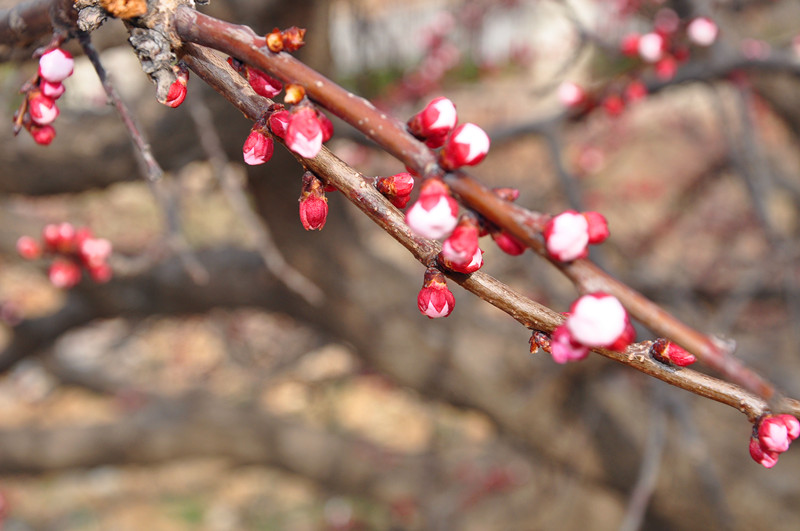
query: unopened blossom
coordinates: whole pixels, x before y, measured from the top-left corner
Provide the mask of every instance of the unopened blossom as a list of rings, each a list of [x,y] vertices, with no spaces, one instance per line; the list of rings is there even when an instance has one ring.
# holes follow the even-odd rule
[[[324,187],[321,181],[311,172],[306,172],[303,177],[303,187],[299,203],[299,213],[302,225],[307,230],[321,230],[324,226],[326,222],[328,211],[328,201],[324,191]]]
[[[502,251],[512,256],[518,256],[525,252],[527,246],[505,230],[491,230],[490,234],[493,240]]]
[[[453,170],[465,166],[471,166],[480,163],[485,157],[489,150],[490,140],[487,134],[478,126],[472,123],[465,123],[455,128],[449,135],[439,155],[439,162],[445,170]]]
[[[42,126],[50,124],[56,119],[59,114],[59,110],[54,100],[40,93],[38,93],[30,97],[28,103],[28,107],[31,119],[38,125]]]
[[[323,143],[327,142],[332,137],[334,129],[333,124],[329,118],[322,112],[318,112],[317,115],[318,120],[319,120],[323,135],[322,139]]]
[[[589,224],[586,217],[575,211],[569,210],[551,218],[548,222],[543,232],[548,253],[557,260],[567,262],[584,257],[588,254],[589,234]]]
[[[631,33],[624,36],[622,40],[620,46],[620,52],[624,55],[631,57],[635,57],[639,55],[639,42],[642,36],[638,33]]]
[[[73,287],[81,280],[81,270],[79,266],[70,260],[64,260],[58,259],[52,263],[48,271],[48,276],[51,283],[56,287],[66,289]]]
[[[483,265],[482,252],[478,244],[479,231],[477,219],[470,215],[464,215],[451,235],[442,243],[441,260],[451,270],[464,273],[471,273],[479,269]]]
[[[288,148],[299,155],[306,158],[313,158],[318,154],[321,148],[323,140],[323,133],[321,124],[315,110],[309,107],[303,107],[293,111],[290,115],[284,140]]]
[[[66,222],[58,224],[49,224],[44,227],[42,233],[43,240],[46,247],[49,251],[66,253],[73,252],[76,244],[76,230],[72,224]]]
[[[74,66],[74,59],[70,53],[59,48],[55,48],[43,54],[39,60],[39,76],[47,81],[53,83],[57,83],[61,82],[72,74]]]
[[[624,90],[624,100],[628,103],[634,103],[642,100],[646,98],[648,94],[648,90],[645,84],[639,80],[634,80],[627,84]]]
[[[257,94],[267,98],[272,98],[279,94],[283,88],[282,83],[278,80],[273,78],[259,69],[246,65],[245,68],[245,77],[250,85]]]
[[[33,139],[37,144],[44,145],[48,145],[52,142],[56,135],[55,129],[50,125],[38,126],[34,124],[29,129]]]
[[[169,88],[164,104],[165,105],[172,108],[176,108],[182,104],[186,96],[188,91],[186,83],[180,79],[173,81]]]
[[[451,291],[448,289],[444,275],[437,268],[428,268],[425,273],[422,287],[417,298],[418,310],[429,318],[435,318],[446,317],[453,311],[455,304],[455,299]]]
[[[280,139],[284,139],[286,134],[286,130],[288,126],[290,115],[289,111],[281,108],[281,109],[271,113],[268,118],[268,122],[271,132]]]
[[[274,143],[271,137],[266,134],[260,125],[256,124],[251,130],[243,146],[243,160],[249,165],[259,165],[265,163],[272,157],[274,149]]]
[[[448,187],[439,179],[428,179],[422,183],[418,200],[407,210],[405,218],[406,222],[414,233],[425,238],[436,239],[447,237],[457,225],[458,203],[450,194]]]
[[[415,136],[419,138],[426,139],[433,137],[443,139],[455,126],[457,122],[457,114],[455,106],[452,101],[444,97],[440,97],[433,100],[421,111],[412,117],[408,122],[408,130]]]
[[[595,211],[587,211],[580,214],[586,219],[588,226],[587,225],[588,243],[591,244],[598,244],[604,242],[610,235],[606,218],[601,214]]]
[[[652,32],[641,36],[638,42],[638,52],[640,57],[647,62],[654,63],[660,60],[663,56],[665,49],[665,40],[660,34]]]
[[[587,98],[585,90],[574,82],[569,81],[565,81],[560,84],[557,92],[559,101],[566,107],[571,108],[579,107],[585,103]]]
[[[42,248],[38,241],[29,236],[21,236],[17,241],[16,248],[19,255],[26,260],[33,260],[39,258],[42,253]]]
[[[44,96],[56,100],[62,96],[65,91],[64,83],[58,82],[55,83],[43,80],[39,84],[39,88]]]
[[[769,415],[763,418],[758,427],[758,439],[763,449],[774,452],[781,453],[787,451],[792,440],[789,433],[787,425],[782,417]]]
[[[99,267],[106,262],[112,251],[112,245],[107,239],[101,238],[88,238],[81,241],[78,247],[78,251],[82,261],[88,268]]]
[[[673,56],[666,56],[656,62],[654,67],[656,75],[661,81],[670,81],[675,75],[678,68],[678,64],[676,60]]]
[[[650,352],[653,357],[663,363],[669,363],[681,367],[685,367],[696,362],[696,357],[678,345],[664,338],[657,338],[650,347]]]
[[[590,350],[587,346],[575,341],[565,325],[560,325],[553,330],[549,347],[551,356],[556,363],[563,364],[569,362],[582,360],[588,356]]]
[[[687,35],[690,41],[699,46],[707,47],[714,43],[719,33],[719,28],[713,20],[707,17],[697,17],[691,21],[687,27]]]
[[[595,293],[582,296],[573,303],[566,321],[566,326],[572,339],[577,342],[589,347],[613,347],[618,350],[625,349],[618,340],[628,338],[630,321],[625,309],[616,297],[603,293]]]
[[[414,178],[409,172],[402,172],[391,176],[379,178],[376,183],[376,187],[380,193],[384,195],[392,204],[398,208],[405,208],[410,199],[410,195],[414,185]]]
[[[753,460],[760,464],[766,468],[772,468],[777,464],[780,453],[764,449],[760,443],[759,439],[755,437],[751,437],[749,445],[749,452]]]

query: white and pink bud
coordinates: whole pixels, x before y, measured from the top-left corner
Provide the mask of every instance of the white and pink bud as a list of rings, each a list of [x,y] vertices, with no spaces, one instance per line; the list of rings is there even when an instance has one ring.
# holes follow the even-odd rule
[[[281,92],[283,86],[281,82],[273,78],[260,70],[247,65],[245,68],[245,77],[252,88],[259,95],[268,98],[272,98]]]
[[[29,130],[35,142],[41,145],[48,145],[52,142],[56,135],[55,129],[50,125],[39,126],[32,124]]]
[[[433,100],[421,111],[412,117],[408,122],[408,130],[415,136],[422,139],[427,139],[431,138],[442,139],[456,126],[457,120],[457,114],[455,106],[452,101],[444,97],[440,97]]]
[[[616,350],[624,350],[632,340],[632,329],[627,312],[616,297],[603,293],[593,293],[581,297],[573,303],[566,321],[566,327],[574,341],[589,347],[597,347],[612,348]]]
[[[678,345],[664,338],[659,338],[654,341],[649,350],[650,354],[657,360],[663,363],[669,363],[681,367],[689,366],[697,361],[696,357]]]
[[[759,439],[755,437],[751,437],[749,445],[749,452],[753,460],[760,464],[766,468],[772,468],[778,463],[779,453],[764,449],[760,443]]]
[[[664,55],[666,48],[666,42],[663,36],[655,32],[651,32],[641,36],[638,41],[638,54],[643,60],[650,63],[654,63],[660,60]]]
[[[106,263],[112,252],[112,245],[107,239],[101,238],[86,238],[81,241],[78,246],[78,250],[81,260],[89,269],[99,267]]]
[[[39,76],[47,81],[53,83],[57,83],[61,82],[73,73],[74,65],[74,59],[70,53],[59,48],[55,48],[43,54],[39,60]]]
[[[21,236],[17,241],[16,246],[17,252],[23,259],[30,260],[38,259],[42,254],[42,249],[40,243],[35,239],[29,236]]]
[[[556,363],[563,364],[569,362],[578,361],[587,357],[590,351],[589,347],[575,341],[565,325],[560,325],[553,330],[549,346],[549,351]]]
[[[449,171],[465,166],[471,166],[480,163],[485,157],[489,150],[490,140],[487,134],[478,126],[472,123],[465,123],[455,128],[447,138],[439,156],[439,162],[444,169]]]
[[[585,90],[576,83],[569,81],[564,81],[559,86],[557,94],[558,98],[562,105],[568,108],[576,108],[584,105],[587,101],[587,96]]]
[[[405,221],[414,233],[422,237],[432,239],[438,239],[446,237],[454,230],[458,222],[458,203],[450,194],[448,187],[439,179],[428,179],[422,183],[418,200],[406,212]]]
[[[425,273],[424,278],[423,285],[417,297],[418,308],[421,313],[432,319],[448,316],[453,311],[455,304],[455,300],[452,292],[448,289],[445,278],[441,271],[435,268],[428,268]]]
[[[58,224],[49,224],[44,227],[42,234],[44,243],[47,250],[55,252],[70,253],[75,250],[77,233],[73,225],[69,223],[66,222]]]
[[[267,135],[262,126],[258,124],[254,125],[243,146],[243,158],[246,164],[251,165],[258,165],[263,164],[268,161],[272,157],[274,149],[274,143],[271,137]]]
[[[39,92],[31,96],[28,101],[28,107],[31,118],[35,124],[42,126],[52,123],[59,116],[59,110],[54,100],[46,96]]]
[[[79,266],[72,261],[64,260],[56,260],[51,265],[48,271],[48,276],[51,283],[56,287],[64,289],[68,289],[73,287],[81,280],[81,270]]]
[[[325,195],[323,183],[312,172],[304,172],[302,184],[303,186],[301,196],[299,200],[299,213],[301,222],[305,230],[321,230],[324,226],[326,222],[328,211],[328,201]]]
[[[779,453],[787,451],[792,440],[789,435],[789,431],[783,417],[768,415],[763,418],[759,424],[757,432],[759,441],[761,446],[764,450]]]
[[[687,27],[687,35],[690,41],[699,46],[707,47],[713,44],[717,38],[719,31],[717,24],[711,19],[707,17],[699,17],[692,20]]]
[[[569,210],[551,218],[548,222],[543,232],[548,253],[555,259],[563,262],[567,262],[587,256],[589,240],[589,223],[587,217],[575,211]]]
[[[321,124],[316,111],[309,107],[299,107],[291,112],[289,118],[284,139],[287,147],[292,151],[305,158],[313,158],[318,154],[321,148],[324,136]]]
[[[409,201],[411,192],[414,186],[414,177],[407,171],[387,177],[379,178],[376,183],[376,187],[380,193],[384,195],[393,205],[400,209],[405,208]]]
[[[56,100],[62,96],[65,91],[64,83],[58,82],[55,83],[44,80],[41,80],[39,84],[39,88],[42,94],[47,97],[53,100]]]
[[[483,265],[482,252],[479,247],[479,230],[477,219],[470,215],[464,215],[451,235],[443,242],[441,254],[441,261],[448,269],[463,273],[471,273],[478,270]]]

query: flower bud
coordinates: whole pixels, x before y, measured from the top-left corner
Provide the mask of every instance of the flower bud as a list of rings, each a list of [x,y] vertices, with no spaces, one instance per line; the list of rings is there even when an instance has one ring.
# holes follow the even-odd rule
[[[321,125],[315,110],[309,107],[301,107],[293,111],[290,115],[284,139],[288,148],[299,155],[306,158],[313,158],[318,154],[321,148],[323,139],[323,134]]]
[[[477,220],[472,216],[464,215],[450,236],[443,242],[441,256],[443,263],[449,268],[456,271],[466,273],[475,272],[482,264],[482,254],[479,248]]]
[[[245,76],[253,90],[259,95],[268,98],[272,98],[281,92],[283,85],[279,80],[273,78],[260,70],[247,65],[245,68]]]
[[[29,236],[21,236],[17,241],[16,246],[17,252],[23,259],[30,260],[38,259],[42,253],[42,248],[38,241]]]
[[[638,42],[638,52],[640,57],[645,61],[650,63],[654,63],[660,60],[663,56],[666,45],[665,39],[657,33],[648,33],[641,36]]]
[[[655,70],[656,76],[662,81],[669,81],[675,76],[678,66],[676,59],[671,56],[667,56],[659,60],[655,65]]]
[[[714,21],[707,17],[699,17],[692,20],[687,27],[687,34],[690,41],[699,46],[707,47],[714,43],[718,35],[719,29]]]
[[[603,99],[601,104],[603,108],[608,115],[613,117],[621,114],[625,109],[625,103],[620,95],[616,94],[610,94]]]
[[[273,156],[274,144],[272,138],[265,133],[260,125],[256,124],[253,127],[243,146],[243,157],[246,164],[251,165],[258,165],[263,164],[269,160]]]
[[[97,265],[91,266],[88,269],[89,274],[93,281],[97,283],[105,283],[109,281],[112,277],[113,272],[110,266],[106,263],[102,263]]]
[[[56,287],[64,289],[68,289],[75,286],[81,280],[81,270],[79,266],[73,262],[59,259],[52,263],[48,271],[48,276],[51,283]]]
[[[318,111],[317,116],[323,133],[322,140],[323,143],[327,142],[332,137],[333,133],[333,124],[329,118],[322,112]]]
[[[425,273],[424,278],[423,285],[418,295],[417,301],[420,312],[432,319],[448,316],[454,308],[455,304],[454,294],[447,288],[445,276],[437,268],[428,268]]]
[[[439,162],[445,170],[453,170],[466,165],[470,166],[478,164],[485,158],[490,146],[490,140],[487,134],[477,125],[470,123],[466,123],[459,126],[450,133],[439,156]]]
[[[754,437],[751,437],[749,445],[749,452],[753,460],[760,464],[766,468],[772,468],[778,461],[779,454],[776,452],[765,450],[760,443],[758,438]]]
[[[527,246],[505,230],[490,230],[490,234],[493,240],[502,251],[512,256],[517,256],[523,254],[527,248]]]
[[[34,124],[29,129],[32,136],[34,140],[37,144],[44,145],[48,145],[52,142],[56,135],[55,129],[50,125],[38,126]]]
[[[74,63],[72,55],[68,52],[59,48],[55,48],[43,54],[39,60],[39,76],[47,81],[54,83],[61,82],[73,73]]]
[[[648,94],[647,86],[640,80],[633,80],[624,88],[624,100],[628,103],[634,103],[642,100],[646,98]]]
[[[285,139],[286,131],[290,116],[290,112],[282,108],[281,109],[273,112],[269,115],[268,122],[271,132],[280,139]]]
[[[53,83],[45,80],[41,80],[39,84],[39,88],[44,96],[56,100],[65,92],[65,88],[63,83],[59,82]]]
[[[792,440],[789,435],[786,423],[780,418],[770,415],[766,415],[760,422],[757,430],[759,443],[764,450],[779,453],[787,451]]]
[[[583,217],[587,220],[588,228],[587,226],[588,242],[590,244],[598,244],[604,242],[610,235],[606,218],[600,213],[593,211],[582,212]]]
[[[558,92],[558,99],[564,107],[571,108],[576,108],[587,102],[587,95],[583,88],[573,82],[565,81],[559,85]]]
[[[422,139],[427,139],[433,137],[442,142],[438,147],[442,145],[445,137],[455,126],[457,122],[457,114],[455,106],[452,101],[444,97],[440,97],[433,100],[421,111],[412,117],[408,122],[408,130],[415,136]]]
[[[172,108],[176,108],[182,104],[188,92],[186,83],[179,78],[172,83],[169,88],[166,99],[163,103],[165,105]]]
[[[443,238],[449,235],[457,225],[458,203],[450,194],[446,185],[440,179],[428,179],[422,183],[419,199],[407,210],[405,220],[408,225],[414,233],[424,238],[435,239]]]
[[[582,296],[573,303],[566,321],[566,326],[573,340],[589,347],[604,347],[608,348],[612,346],[618,349],[621,345],[617,342],[626,333],[626,329],[630,321],[625,309],[616,297],[603,293],[596,293]]]
[[[325,224],[328,212],[328,200],[324,193],[322,183],[312,172],[306,172],[303,177],[303,188],[299,202],[299,211],[301,222],[305,230],[321,230]]]
[[[379,178],[376,183],[377,190],[382,194],[395,206],[401,209],[405,207],[410,199],[410,195],[414,185],[414,177],[409,173],[403,172],[387,177]]]
[[[563,364],[569,362],[582,360],[588,356],[590,349],[586,346],[573,340],[572,336],[565,325],[560,325],[553,330],[549,347],[551,356],[556,363]]]
[[[103,238],[85,238],[78,245],[78,252],[83,263],[90,268],[100,266],[106,262],[112,251],[112,246],[110,242]]]
[[[50,124],[56,119],[59,114],[59,110],[54,100],[45,96],[40,93],[36,93],[28,100],[28,107],[31,118],[36,124],[41,126]]]
[[[787,429],[787,434],[790,439],[793,440],[797,439],[800,435],[800,422],[795,416],[787,414],[783,414],[775,416],[783,422]]]
[[[567,262],[584,257],[588,254],[589,233],[589,223],[586,217],[574,211],[569,210],[551,218],[546,225],[543,234],[545,239],[547,251],[553,258],[562,262]]]
[[[664,338],[657,338],[650,347],[650,353],[653,358],[663,363],[669,363],[681,367],[685,367],[696,362],[696,357],[678,345]]]
[[[639,55],[639,43],[641,35],[637,33],[632,33],[625,36],[622,40],[620,46],[620,52],[624,55],[630,57],[635,57]]]
[[[59,224],[48,224],[43,229],[43,239],[47,250],[55,252],[70,253],[74,251],[76,243],[76,232],[72,224],[66,222]]]

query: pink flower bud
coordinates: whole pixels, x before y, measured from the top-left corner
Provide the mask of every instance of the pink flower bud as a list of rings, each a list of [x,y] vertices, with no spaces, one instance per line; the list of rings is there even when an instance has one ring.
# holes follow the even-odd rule
[[[317,116],[319,120],[323,135],[322,140],[323,143],[327,142],[332,137],[334,128],[333,124],[329,118],[322,112],[318,112]]]
[[[575,108],[584,104],[587,98],[584,89],[575,83],[568,81],[563,81],[558,88],[558,98],[562,105],[569,108]]]
[[[44,80],[40,80],[39,87],[43,95],[56,101],[65,91],[64,83],[58,82],[54,83]]]
[[[290,115],[289,111],[282,109],[270,114],[268,121],[270,129],[274,135],[283,140],[285,137]]]
[[[673,56],[666,56],[659,60],[655,65],[656,76],[663,81],[669,81],[675,76],[678,66],[677,62]]]
[[[247,65],[245,68],[245,76],[253,90],[259,95],[268,98],[272,98],[281,92],[283,85],[279,80],[273,78],[267,74],[260,70]]]
[[[789,435],[786,423],[782,419],[775,416],[768,415],[762,419],[758,427],[758,439],[762,448],[766,451],[779,453],[787,451],[792,440]]]
[[[782,414],[775,417],[783,422],[787,429],[787,434],[790,439],[793,440],[797,439],[800,435],[800,422],[797,418],[792,415],[786,414]]]
[[[89,267],[88,271],[90,276],[94,282],[99,283],[105,283],[109,281],[112,277],[113,273],[111,268],[108,264],[104,263]]]
[[[560,325],[553,330],[549,347],[551,355],[556,363],[563,364],[569,362],[582,360],[588,356],[590,349],[586,346],[573,340],[566,326]]]
[[[583,217],[587,220],[588,226],[587,230],[588,234],[588,240],[589,244],[598,244],[604,242],[610,235],[606,218],[600,213],[593,211],[582,212]]]
[[[303,177],[303,188],[301,196],[299,200],[299,213],[302,225],[307,230],[321,230],[324,226],[326,222],[328,211],[328,200],[324,193],[322,183],[312,172],[306,172]]]
[[[482,254],[479,249],[478,236],[479,232],[476,219],[471,216],[463,216],[455,229],[449,237],[443,242],[441,256],[444,263],[451,269],[461,272],[474,272],[477,268],[473,269],[477,263],[478,268],[482,265]]]
[[[264,134],[260,126],[256,124],[252,129],[243,146],[243,157],[246,164],[251,165],[258,165],[263,164],[269,160],[273,156],[274,144],[272,138]]]
[[[706,47],[711,45],[716,39],[718,35],[719,29],[714,21],[707,17],[699,17],[692,20],[687,27],[687,33],[689,40],[698,45]]]
[[[555,259],[563,262],[567,262],[584,257],[588,254],[589,232],[589,223],[586,217],[570,209],[550,219],[543,232],[548,253]]]
[[[17,252],[23,259],[30,260],[38,259],[42,253],[42,248],[38,241],[29,236],[21,236],[17,241],[16,246]]]
[[[605,111],[608,115],[613,117],[621,114],[625,109],[625,104],[622,98],[617,94],[611,94],[604,98],[602,102],[602,106]]]
[[[470,123],[465,123],[453,130],[448,137],[439,157],[439,162],[445,170],[453,170],[466,165],[470,166],[478,164],[485,158],[490,146],[490,140],[487,134],[477,125]]]
[[[647,62],[654,63],[662,58],[665,50],[666,43],[664,38],[657,33],[648,33],[640,37],[638,44],[638,52],[640,57]]]
[[[50,251],[65,253],[69,253],[74,251],[76,243],[76,232],[72,224],[66,222],[59,224],[48,224],[43,229],[43,238],[46,248]]]
[[[681,367],[685,367],[696,362],[696,357],[678,345],[664,338],[657,338],[650,347],[650,354],[657,360],[663,363],[669,363]]]
[[[401,209],[405,207],[410,199],[410,194],[414,186],[414,177],[409,173],[403,172],[398,174],[387,177],[380,178],[376,183],[376,187],[380,193],[384,195],[392,204]]]
[[[59,114],[59,110],[54,100],[39,93],[34,95],[29,99],[28,106],[31,119],[38,125],[46,125],[51,123],[56,119]]]
[[[626,331],[629,321],[627,313],[625,309],[616,297],[603,293],[595,293],[580,297],[571,305],[570,314],[566,321],[566,326],[573,340],[589,347],[609,347],[615,344]]]
[[[422,183],[419,199],[412,205],[406,213],[405,220],[414,233],[424,238],[435,239],[443,238],[449,235],[457,225],[458,203],[449,193],[447,186],[440,179],[428,179]]]
[[[455,126],[457,122],[457,114],[455,106],[450,100],[444,97],[440,97],[433,100],[421,111],[412,117],[408,122],[408,129],[415,136],[422,139],[435,138],[443,139]]]
[[[112,251],[112,245],[108,240],[101,238],[87,238],[82,240],[78,246],[78,251],[81,259],[88,268],[98,267],[106,262]]]
[[[438,318],[448,316],[454,308],[455,304],[455,300],[453,294],[447,287],[445,277],[440,271],[435,268],[428,268],[425,273],[423,285],[418,295],[417,301],[420,312],[430,318]]]
[[[625,36],[622,41],[620,45],[620,52],[624,55],[631,57],[635,57],[639,55],[639,43],[641,35],[637,33],[632,33]]]
[[[42,126],[31,125],[30,132],[34,140],[37,144],[44,145],[49,145],[55,137],[56,133],[54,128],[50,125],[46,125]]]
[[[648,90],[645,84],[639,80],[633,80],[625,87],[624,94],[625,101],[629,103],[634,103],[645,99],[648,94]]]
[[[318,154],[321,148],[323,139],[323,133],[321,124],[315,110],[309,107],[302,107],[293,111],[290,115],[286,130],[285,141],[288,148],[299,155],[306,158],[313,158]]]
[[[79,266],[72,261],[60,260],[56,260],[51,265],[48,272],[48,276],[51,283],[56,287],[64,289],[68,289],[75,286],[81,280],[81,270]]]
[[[527,246],[512,235],[504,230],[496,231],[498,230],[494,230],[489,232],[493,240],[502,251],[512,256],[517,256],[523,254],[527,248]]]
[[[766,468],[772,468],[778,461],[779,453],[763,449],[759,441],[756,437],[751,437],[749,445],[749,452],[753,460],[760,464]]]
[[[74,66],[74,61],[70,53],[59,48],[55,48],[42,55],[39,60],[39,76],[47,81],[54,83],[60,82],[72,75]]]

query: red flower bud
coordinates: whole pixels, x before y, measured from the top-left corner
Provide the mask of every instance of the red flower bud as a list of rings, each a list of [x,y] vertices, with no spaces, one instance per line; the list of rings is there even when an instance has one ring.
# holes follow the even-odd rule
[[[657,338],[650,347],[650,354],[657,360],[663,363],[670,363],[680,367],[684,367],[692,364],[696,362],[696,357],[678,345],[664,338]]]
[[[265,134],[261,126],[256,123],[253,127],[243,146],[243,158],[247,165],[259,165],[265,163],[272,157],[274,149],[274,144],[272,138]]]
[[[412,117],[408,122],[408,129],[415,136],[422,139],[426,139],[433,138],[436,145],[428,147],[434,148],[439,147],[443,144],[446,136],[455,126],[457,122],[457,115],[455,106],[448,98],[440,97],[433,100],[421,111]]]
[[[29,97],[28,106],[31,118],[36,124],[41,126],[49,124],[53,122],[59,114],[59,110],[54,100],[38,92]]]
[[[56,133],[55,129],[51,125],[37,126],[33,123],[30,128],[30,132],[34,140],[37,144],[44,145],[49,145],[55,137]]]
[[[423,286],[418,295],[417,299],[418,307],[421,313],[432,319],[447,316],[451,313],[455,305],[455,301],[453,293],[447,288],[445,276],[436,268],[428,268],[425,273],[424,277]]]
[[[16,247],[17,251],[21,257],[27,260],[33,260],[39,258],[42,253],[42,248],[38,241],[29,236],[22,236],[17,240]]]
[[[51,265],[48,272],[48,276],[52,284],[59,288],[68,289],[75,286],[81,280],[81,270],[79,266],[72,261],[60,260],[56,260]]]
[[[490,230],[490,234],[493,240],[502,251],[512,256],[518,256],[525,252],[527,246],[515,237],[504,230]]]
[[[584,257],[588,254],[589,232],[589,223],[588,218],[572,210],[568,210],[550,219],[546,225],[543,234],[548,254],[558,261],[568,262]]]
[[[292,112],[290,116],[284,139],[288,148],[299,155],[306,158],[313,158],[318,154],[321,148],[323,139],[323,133],[321,124],[314,109],[307,107],[301,107]]]
[[[175,108],[179,106],[184,100],[187,94],[187,86],[179,80],[176,80],[170,85],[166,99],[163,103],[168,107]]]
[[[56,100],[65,92],[65,88],[62,82],[55,82],[55,83],[42,79],[39,84],[39,87],[43,95],[54,100]]]
[[[322,183],[312,172],[306,172],[303,177],[303,188],[299,203],[299,212],[302,225],[307,230],[321,230],[325,224],[328,212],[328,200],[324,193]]]
[[[395,175],[378,179],[376,187],[392,204],[401,209],[405,207],[410,199],[410,194],[413,189],[414,183],[414,178],[410,173],[404,172]]]
[[[594,211],[589,211],[581,213],[588,223],[587,231],[588,233],[588,244],[599,244],[606,240],[610,234],[608,227],[607,221],[603,215]]]
[[[39,60],[39,76],[49,82],[57,83],[62,81],[73,74],[74,60],[72,55],[68,52],[59,48],[55,48],[43,54]]]
[[[487,134],[477,125],[470,123],[466,123],[459,126],[450,133],[439,157],[439,162],[445,170],[453,170],[466,165],[470,166],[478,164],[485,158],[490,146],[490,140]]]
[[[425,238],[436,239],[448,236],[457,225],[458,202],[449,194],[449,189],[440,179],[428,179],[422,183],[419,198],[408,210],[405,217],[406,222],[414,233]]]
[[[47,250],[54,252],[69,253],[74,251],[76,243],[76,232],[72,224],[66,222],[59,224],[48,224],[43,229],[43,239]]]
[[[754,437],[751,437],[749,445],[749,452],[753,460],[760,464],[766,468],[772,468],[778,462],[779,453],[764,449],[761,445],[758,438]]]
[[[267,98],[272,98],[281,92],[283,85],[279,80],[273,78],[260,70],[247,65],[245,68],[245,76],[250,85],[257,94]]]
[[[281,109],[271,113],[268,119],[268,122],[270,129],[274,135],[281,139],[285,139],[286,131],[290,116],[289,110]]]

